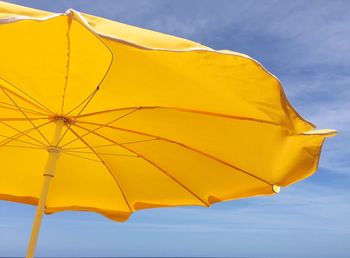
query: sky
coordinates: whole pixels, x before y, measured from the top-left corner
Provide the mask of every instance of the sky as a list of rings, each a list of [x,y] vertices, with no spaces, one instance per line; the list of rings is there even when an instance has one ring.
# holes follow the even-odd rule
[[[228,49],[244,53],[256,59],[280,79],[289,99],[297,111],[320,128],[329,128],[338,130],[338,135],[326,141],[321,157],[318,172],[310,178],[282,190],[278,195],[271,197],[259,197],[216,204],[209,209],[198,207],[182,207],[145,210],[134,213],[127,223],[116,223],[94,213],[68,212],[45,216],[37,250],[37,256],[128,256],[143,256],[280,257],[320,257],[345,258],[350,256],[350,73],[350,1],[270,1],[180,0],[176,1],[162,0],[135,1],[101,0],[22,1],[16,0],[10,2],[60,13],[70,8],[130,24],[190,39],[216,49]],[[0,256],[24,256],[35,212],[35,207],[0,201]]]

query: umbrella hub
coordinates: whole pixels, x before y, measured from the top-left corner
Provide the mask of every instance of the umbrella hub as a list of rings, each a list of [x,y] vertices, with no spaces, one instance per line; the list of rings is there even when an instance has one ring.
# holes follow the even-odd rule
[[[49,153],[60,153],[62,150],[62,148],[57,146],[50,146],[46,148]]]
[[[53,115],[55,116],[51,116],[50,119],[52,121],[63,121],[64,124],[73,124],[74,120],[72,117],[70,117],[62,115]]]

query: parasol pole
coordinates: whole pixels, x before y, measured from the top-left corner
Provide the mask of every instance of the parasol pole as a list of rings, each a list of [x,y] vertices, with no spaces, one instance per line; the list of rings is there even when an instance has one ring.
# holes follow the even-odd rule
[[[38,238],[43,215],[47,198],[50,182],[55,173],[57,159],[59,158],[61,150],[57,145],[59,142],[61,135],[62,129],[64,125],[64,119],[58,119],[55,121],[56,125],[53,142],[51,144],[47,149],[48,153],[48,158],[43,176],[44,176],[40,197],[37,207],[36,212],[29,243],[27,251],[26,258],[32,258],[34,257],[36,245]]]

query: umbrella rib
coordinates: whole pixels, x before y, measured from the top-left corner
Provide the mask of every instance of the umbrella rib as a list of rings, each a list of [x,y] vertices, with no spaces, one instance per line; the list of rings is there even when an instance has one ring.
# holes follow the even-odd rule
[[[178,145],[182,147],[190,150],[205,156],[209,158],[225,165],[243,173],[261,181],[272,186],[273,186],[273,184],[266,180],[240,168],[220,159],[214,156],[199,150],[192,147],[176,141],[172,140],[159,136],[147,133],[129,129],[123,128],[108,125],[105,127],[111,128],[117,130],[129,132],[134,133],[140,135],[152,137],[156,137],[160,140]],[[94,125],[99,125],[101,124],[89,122],[77,121],[77,123],[80,123]]]
[[[95,154],[108,171],[114,180],[120,191],[126,204],[130,211],[131,214],[133,212],[131,208],[131,206],[126,196],[125,192],[121,186],[121,185],[117,179],[118,178],[114,175],[109,167],[95,150],[91,147],[89,143],[88,143],[76,132],[70,127],[69,126],[69,130],[81,141],[88,147],[89,147],[92,152],[95,153]]]
[[[20,141],[29,144],[37,146],[40,146],[45,148],[48,147],[40,142],[41,145],[36,144],[28,142],[22,140],[18,140],[18,138],[22,137],[24,135],[30,138],[27,134],[28,133],[34,130],[34,128],[31,128],[24,131],[19,131],[19,133],[15,135],[11,136],[1,136],[6,138],[8,138],[0,142],[0,147],[13,141],[14,140]],[[45,123],[44,123],[36,127],[41,127],[46,125],[52,122],[50,121]],[[11,141],[8,141],[9,140]],[[7,141],[9,142],[6,142]]]
[[[83,107],[79,112],[78,114],[79,116],[90,102],[95,95],[99,89],[98,86],[90,95],[89,99],[88,100]],[[57,147],[62,140],[72,125],[76,121],[77,117],[75,117],[69,124],[57,143]],[[84,101],[85,103],[85,100]]]
[[[94,161],[99,163],[103,163],[99,160],[90,158],[81,156],[82,155],[75,154],[68,152],[61,152],[64,154],[76,157],[87,160]]]
[[[97,89],[93,89],[95,90],[91,93],[80,103],[70,111],[64,115],[67,116],[82,105],[87,101],[95,94],[98,89],[96,88]]]
[[[159,140],[159,138],[151,138],[153,139],[148,139],[144,140],[134,141],[125,142],[119,143],[123,145],[133,144],[146,142]]]
[[[21,133],[23,132],[18,129],[8,124],[3,121],[0,121],[0,123],[1,123],[10,128],[13,130],[17,131],[17,132]],[[43,146],[45,146],[45,144],[44,143],[29,135],[25,134],[24,135],[40,144]],[[36,126],[30,129],[32,130],[29,131],[32,131],[39,128],[40,127]]]
[[[141,140],[137,141],[132,141],[120,143],[120,144],[124,145],[128,144],[132,144],[145,142],[159,140],[158,138],[154,138],[154,139]],[[90,147],[96,148],[109,147],[113,146],[117,146],[117,144],[106,144],[104,145],[100,145],[92,146]],[[68,148],[64,148],[64,150],[74,150],[85,149],[90,148],[86,146],[84,147],[76,147]]]
[[[0,106],[3,108],[15,110],[19,111],[17,110],[19,109],[15,106],[5,102],[0,101],[0,103],[1,105],[5,105],[7,106]],[[39,114],[37,115],[42,115],[46,116],[47,114],[42,113],[28,108],[25,108],[21,106],[20,105],[21,109],[29,111],[28,112],[28,113]]]
[[[10,145],[6,145],[9,143],[13,141],[16,141],[24,143],[35,146],[37,146],[41,148],[45,148],[46,146],[45,147],[43,146],[32,143],[22,140],[16,139],[21,137],[19,136],[16,138],[14,137],[18,135],[17,133],[15,136],[11,136],[11,137],[3,135],[0,135],[0,137],[6,138],[4,140],[0,142],[0,147],[5,147]],[[10,141],[7,140],[11,140],[12,141]],[[9,141],[8,142],[7,142],[5,141]],[[5,144],[2,144],[3,143]]]
[[[99,126],[93,130],[86,133],[80,136],[82,138],[88,135],[93,132],[102,128],[105,126],[117,121],[131,114],[140,109],[139,106],[131,111],[121,116],[120,116],[105,124],[99,124]],[[62,148],[78,140],[80,138],[76,138],[61,146]],[[73,121],[76,122],[76,119]],[[68,130],[70,128],[69,126]],[[72,122],[71,125],[73,124]]]
[[[99,82],[96,87],[96,91],[99,90],[101,85],[104,81],[111,68],[114,61],[114,56],[113,52],[109,46],[101,38],[94,30],[92,30],[89,28],[78,19],[75,19],[75,22],[76,21],[87,29],[103,44],[110,53],[111,57],[111,59],[107,69],[106,70],[103,76]],[[89,98],[89,95],[83,102],[71,110],[66,114],[67,116],[77,108]],[[93,92],[93,94],[94,96],[96,92]],[[81,112],[80,111],[78,115],[80,115]]]
[[[6,147],[6,148],[8,147],[12,148],[10,147],[17,148],[24,148],[33,149],[37,149],[46,150],[45,148],[41,147],[35,147],[27,146],[13,145],[2,145],[4,146],[0,146],[1,147]]]
[[[71,54],[71,45],[70,32],[72,20],[72,16],[68,14],[67,19],[68,27],[66,35],[67,43],[67,50],[66,57],[67,55],[66,68],[66,73],[64,87],[63,95],[62,97],[61,112],[63,115],[63,110],[64,108],[66,91],[68,83],[69,77],[69,73]]]
[[[97,90],[98,90],[105,79],[111,68],[114,61],[114,54],[113,52],[106,42],[103,40],[101,38],[94,30],[92,30],[83,23],[78,19],[76,19],[74,20],[91,32],[94,37],[101,42],[109,52],[111,56],[111,59],[109,65],[99,83],[97,84],[96,89]],[[68,115],[72,112],[77,108],[89,98],[89,95],[83,102],[68,112],[66,115]],[[73,17],[74,19],[74,16]]]
[[[96,153],[100,155],[118,156],[124,157],[122,156],[129,157],[137,157],[139,156],[131,155],[124,154],[110,153],[106,153],[96,152],[80,151],[71,150],[63,149],[63,152],[73,153],[90,154],[96,154]]]
[[[26,102],[46,112],[47,113],[54,113],[47,107],[35,99],[27,93],[22,89],[15,85],[11,83],[7,80],[2,77],[0,77],[0,79],[1,79],[6,82],[13,87],[28,97],[35,102],[38,103],[36,104],[34,103],[10,90],[4,86],[0,85],[1,88],[4,88],[12,94],[20,98]],[[38,106],[37,104],[38,104],[40,105]]]
[[[189,188],[186,186],[167,171],[161,167],[153,161],[141,154],[129,148],[124,146],[119,143],[100,134],[93,131],[90,131],[92,133],[97,136],[98,136],[115,144],[127,150],[132,153],[133,153],[142,159],[146,162],[150,164],[154,167],[156,168],[164,174],[171,179],[177,184],[193,196],[207,207],[209,207],[209,204],[200,197]],[[84,130],[89,131],[88,129],[84,127],[77,125],[76,126]]]
[[[27,121],[27,118],[8,118],[4,117],[6,118],[0,118],[0,121]],[[32,120],[47,120],[47,117],[38,117],[36,118],[29,118]]]
[[[76,147],[68,148],[64,148],[64,150],[69,150],[67,151],[72,150],[87,149],[91,149],[87,146],[83,146],[85,147]],[[107,145],[102,145],[90,146],[94,148],[102,147],[106,147],[115,146],[115,144],[105,144]]]
[[[1,88],[4,93],[18,109],[25,117],[30,123],[33,127],[33,128],[37,130],[37,131],[43,138],[49,145],[50,143],[40,130],[37,128],[33,122],[27,115],[17,104],[9,94],[2,88]]]
[[[135,106],[131,107],[119,108],[114,109],[106,110],[79,115],[79,118],[108,113],[112,112],[125,110],[137,108],[148,109],[162,109],[179,111],[183,112],[199,114],[217,117],[232,119],[237,120],[246,120],[256,122],[269,124],[279,126],[279,124],[272,121],[269,121],[261,119],[231,115],[222,113],[211,112],[184,108],[171,107],[165,106]]]

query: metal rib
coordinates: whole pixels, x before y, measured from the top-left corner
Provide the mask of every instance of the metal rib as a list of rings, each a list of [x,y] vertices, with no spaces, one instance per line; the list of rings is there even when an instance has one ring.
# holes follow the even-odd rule
[[[177,179],[167,171],[161,167],[153,161],[141,154],[129,148],[119,144],[119,143],[102,135],[92,131],[89,132],[93,133],[95,135],[107,140],[118,145],[123,148],[138,156],[142,159],[156,168],[171,179],[181,187],[193,196],[207,207],[209,207],[209,204],[200,197],[189,188]],[[84,130],[89,131],[88,129],[78,125],[75,125],[78,127]]]

